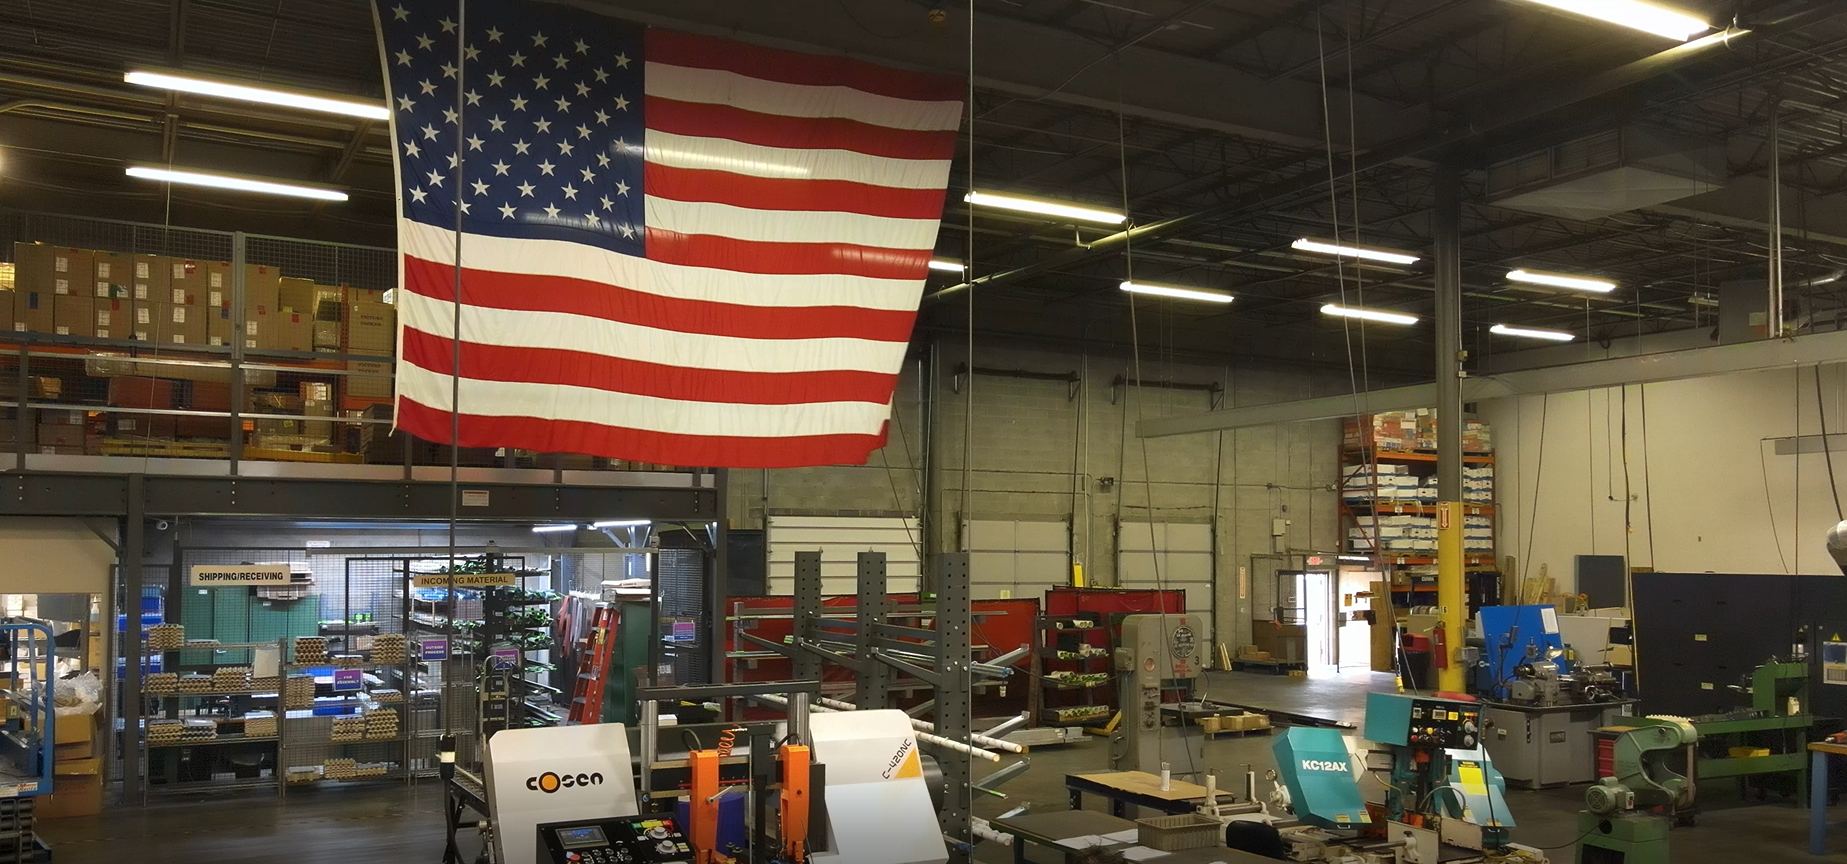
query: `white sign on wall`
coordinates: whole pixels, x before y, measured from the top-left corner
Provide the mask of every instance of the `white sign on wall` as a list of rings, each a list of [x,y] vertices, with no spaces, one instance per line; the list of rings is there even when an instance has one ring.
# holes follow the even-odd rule
[[[190,575],[190,584],[194,586],[211,587],[262,586],[287,585],[291,583],[291,566],[285,563],[275,564],[220,565],[193,565]]]

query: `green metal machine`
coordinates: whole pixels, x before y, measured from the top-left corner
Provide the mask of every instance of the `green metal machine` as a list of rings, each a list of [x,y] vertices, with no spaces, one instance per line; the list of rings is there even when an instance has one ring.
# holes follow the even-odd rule
[[[1809,711],[1809,665],[1801,662],[1771,662],[1756,668],[1749,684],[1732,688],[1750,693],[1753,708],[1729,714],[1702,716],[1691,720],[1703,740],[1724,745],[1726,755],[1699,759],[1693,775],[1696,783],[1725,778],[1785,772],[1794,773],[1794,789],[1800,802],[1806,796],[1808,763],[1806,744],[1813,718]],[[1753,746],[1752,733],[1777,732],[1769,737],[1771,753],[1764,755],[1733,755],[1730,748]]]
[[[1576,858],[1577,864],[1667,864],[1669,855],[1668,835],[1672,825],[1674,811],[1692,802],[1693,788],[1688,778],[1670,770],[1665,764],[1668,756],[1697,742],[1699,733],[1690,722],[1674,718],[1637,718],[1637,727],[1620,735],[1614,743],[1614,774],[1586,790],[1586,809],[1579,814],[1580,841]],[[1653,808],[1664,808],[1665,813],[1656,813]]]

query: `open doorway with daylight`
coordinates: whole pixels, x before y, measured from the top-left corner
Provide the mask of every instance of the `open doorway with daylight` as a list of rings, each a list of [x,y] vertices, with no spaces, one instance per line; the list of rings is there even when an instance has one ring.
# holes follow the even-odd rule
[[[1338,595],[1336,599],[1336,642],[1337,664],[1344,671],[1363,671],[1374,667],[1374,624],[1371,612],[1374,607],[1374,591],[1385,585],[1382,573],[1367,567],[1343,564],[1338,571]]]
[[[1301,635],[1303,651],[1301,658],[1311,670],[1338,666],[1339,660],[1337,630],[1338,610],[1336,592],[1337,578],[1332,568],[1312,565],[1303,568],[1279,570],[1277,574],[1275,620],[1283,625],[1296,628]]]

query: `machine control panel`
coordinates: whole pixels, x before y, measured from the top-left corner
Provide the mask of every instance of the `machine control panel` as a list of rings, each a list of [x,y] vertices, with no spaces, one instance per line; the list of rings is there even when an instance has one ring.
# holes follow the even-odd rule
[[[547,864],[685,864],[692,861],[694,856],[686,838],[670,818],[629,817],[546,824],[538,828],[538,860]]]
[[[1373,693],[1368,696],[1364,738],[1383,744],[1410,747],[1473,750],[1481,743],[1481,715],[1479,703],[1426,697],[1410,694]]]

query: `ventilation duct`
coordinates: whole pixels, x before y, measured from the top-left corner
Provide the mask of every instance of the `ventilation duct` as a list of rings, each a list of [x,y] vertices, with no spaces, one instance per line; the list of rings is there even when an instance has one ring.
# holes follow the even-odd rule
[[[1494,206],[1543,215],[1578,220],[1592,220],[1648,207],[1716,190],[1726,181],[1724,150],[1670,134],[1631,126],[1585,136],[1493,165],[1488,171],[1485,196]]]

